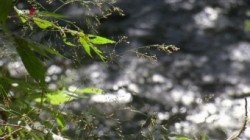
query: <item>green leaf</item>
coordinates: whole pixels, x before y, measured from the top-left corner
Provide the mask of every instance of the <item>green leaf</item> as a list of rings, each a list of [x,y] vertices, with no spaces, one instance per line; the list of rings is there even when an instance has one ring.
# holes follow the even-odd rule
[[[47,20],[46,20],[39,18],[33,17],[33,20],[39,28],[44,29],[46,29],[53,26],[54,24],[54,23]]]
[[[88,55],[92,57],[90,50],[91,50],[92,44],[90,42],[86,41],[85,35],[82,33],[79,37],[78,41],[82,46],[85,50]]]
[[[92,48],[94,51],[104,63],[106,58],[105,56],[104,58],[102,51],[101,51],[97,48],[94,46]]]
[[[68,41],[67,40],[66,34],[63,32],[63,40],[65,44],[69,46],[74,46],[72,47],[76,46],[76,45]]]
[[[0,131],[0,135],[1,135],[5,134],[4,130],[3,132],[4,128],[1,128]],[[2,129],[3,129],[3,130],[2,131]]]
[[[59,56],[63,57],[65,57],[53,48],[51,48],[48,46],[38,43],[35,42],[31,40],[26,39],[27,41],[30,45],[29,45],[32,50],[33,51],[45,57],[49,58],[48,53],[50,54]]]
[[[41,47],[42,48],[47,52],[51,54],[59,56],[64,57],[63,55],[58,52],[58,51],[53,48],[51,48],[47,46],[45,46],[41,44],[40,44],[36,47]]]
[[[202,135],[202,140],[209,140],[209,137],[205,134]]]
[[[44,97],[45,101],[46,101],[53,105],[58,105],[63,104],[67,102],[71,101],[75,99],[75,97],[73,97],[67,94],[63,91],[58,91],[53,93],[47,94],[46,93],[45,99]],[[41,98],[36,98],[35,101],[37,102],[41,102]]]
[[[102,94],[104,91],[101,89],[100,88],[88,87],[89,88],[78,89],[74,92],[77,94]]]
[[[189,138],[184,136],[180,136],[179,138],[178,136],[176,140],[192,140],[190,139]]]
[[[86,38],[84,34],[82,32],[79,36],[79,40],[78,40],[80,44],[81,44],[87,53],[88,55],[92,57],[91,53],[91,49],[95,52],[102,61],[105,61],[106,58],[105,58],[100,50],[94,46],[93,45],[89,39],[90,38]]]
[[[91,43],[96,44],[101,44],[99,45],[104,44],[112,44],[116,42],[114,41],[103,37],[90,34],[88,34],[88,38],[90,39]]]
[[[68,41],[64,38],[63,40],[66,45],[74,47],[75,45],[76,47],[76,45]]]
[[[6,27],[7,16],[9,15],[9,13],[13,6],[13,4],[12,0],[0,0],[0,26],[1,24],[3,28],[7,28]]]
[[[41,90],[38,90],[41,88],[39,84],[34,82],[35,81],[26,80],[28,81],[21,79],[10,79],[8,80],[12,83],[14,83],[18,85],[17,87],[12,87],[12,90],[15,92],[17,92],[21,94],[22,96],[19,97],[20,100],[25,99],[26,99],[28,98],[26,97],[30,97],[28,99],[33,99],[32,100],[35,98],[41,97]]]
[[[62,128],[66,127],[65,126],[65,124],[64,120],[62,116],[58,116],[58,114],[56,117],[56,121],[58,125]]]
[[[26,23],[27,21],[27,20],[24,15],[25,13],[22,11],[18,9],[14,6],[14,9],[19,17],[20,17],[22,23]]]
[[[74,97],[68,95],[62,92],[58,92],[57,94],[50,94],[46,95],[47,100],[52,104],[55,105],[65,104],[63,103],[70,101],[74,99]]]
[[[245,23],[245,29],[249,31],[250,31],[250,20],[246,20]]]
[[[40,135],[42,134],[38,133],[33,132],[35,131],[30,131],[28,134],[33,138],[31,139],[38,140],[44,140],[44,137]],[[26,139],[27,137],[27,131],[26,133]]]
[[[9,80],[9,78],[8,80],[6,76],[1,76],[0,74],[0,97],[4,94],[8,93],[9,89],[11,88],[11,84]]]
[[[16,49],[21,58],[22,61],[25,67],[28,72],[37,82],[44,83],[45,77],[45,68],[43,66],[42,62],[35,56],[34,52],[32,52],[30,48],[32,44],[28,43],[28,41],[22,38],[17,37],[16,36],[15,41],[17,45]],[[34,47],[33,45],[32,47]]]

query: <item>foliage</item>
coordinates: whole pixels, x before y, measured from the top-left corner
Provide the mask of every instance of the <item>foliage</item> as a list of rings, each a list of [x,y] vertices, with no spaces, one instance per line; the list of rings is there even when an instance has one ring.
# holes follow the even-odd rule
[[[98,88],[88,88],[78,89],[72,93],[71,93],[66,90],[51,91],[47,89],[47,85],[45,81],[46,69],[41,58],[50,59],[52,55],[56,55],[64,58],[64,56],[51,47],[35,42],[25,35],[19,36],[9,31],[6,25],[8,17],[12,18],[17,16],[23,25],[29,28],[32,33],[37,28],[44,31],[57,32],[64,43],[70,47],[76,47],[81,46],[91,58],[94,52],[101,60],[105,61],[106,58],[101,50],[95,45],[114,44],[116,41],[92,34],[87,34],[73,23],[75,30],[67,26],[61,26],[57,20],[61,20],[67,23],[72,23],[65,18],[65,16],[53,12],[33,10],[20,10],[9,0],[0,0],[0,25],[7,37],[15,43],[16,50],[22,61],[27,71],[32,78],[20,79],[14,79],[9,77],[8,73],[1,71],[0,76],[0,91],[1,95],[0,112],[1,119],[0,126],[0,139],[43,139],[50,139],[63,138],[63,131],[66,130],[66,123],[73,122],[83,121],[85,125],[91,125],[84,118],[83,116],[79,117],[71,113],[59,112],[54,106],[60,105],[78,98],[82,98],[89,94],[98,94],[102,93],[102,90]],[[85,6],[88,5],[87,1],[65,1],[62,6],[79,2]],[[44,8],[42,5],[35,1],[30,1],[31,4],[37,8]],[[104,17],[108,13],[112,12],[112,9],[107,9],[102,12]],[[46,119],[41,117],[41,112],[51,115]],[[89,4],[103,4],[103,1],[94,2],[89,1]],[[17,15],[13,16],[10,15],[13,9]],[[68,36],[75,38],[77,39],[69,41]],[[55,11],[59,10],[62,7],[58,7]],[[14,84],[18,86],[10,86]],[[14,93],[13,95],[9,93]]]
[[[103,44],[101,45],[111,43],[111,44],[115,43],[115,41],[102,37],[90,34],[86,34],[81,30],[78,28],[80,30],[73,30],[66,27],[62,27],[56,23],[37,17],[31,17],[24,12],[14,7],[15,10],[21,19],[22,22],[24,23],[28,22],[32,22],[34,23],[40,28],[44,30],[47,29],[58,31],[63,39],[64,43],[70,46],[77,46],[74,44],[79,43],[84,48],[88,55],[92,57],[91,51],[94,51],[99,57],[101,59],[105,62],[105,58],[100,50],[95,46],[93,45]],[[76,38],[78,38],[76,43],[74,43],[67,41],[67,35],[70,35]]]
[[[90,88],[76,89],[72,94],[72,92],[70,93],[69,91],[65,90],[60,90],[53,92],[51,92],[45,95],[45,100],[51,104],[54,105],[60,105],[66,102],[72,101],[72,100],[76,99],[83,98],[88,94],[100,94],[104,91],[103,90],[98,88],[94,88],[88,87]],[[41,99],[40,97],[35,99],[36,102],[41,102],[42,98]]]
[[[248,32],[250,29],[250,20],[246,20],[245,23],[245,28]]]
[[[11,0],[1,0],[0,3],[1,1],[0,10],[0,14],[1,12],[0,17],[0,25],[4,27],[2,28],[6,28],[7,15],[8,16],[13,4]]]
[[[115,1],[97,0],[59,0],[63,4],[51,12],[47,11],[43,5],[34,0],[28,1],[32,8],[41,9],[45,11],[39,11],[34,9],[26,10],[20,10],[14,5],[11,0],[0,0],[0,27],[8,38],[14,42],[16,51],[19,56],[29,75],[23,79],[16,79],[9,76],[8,72],[1,70],[0,77],[0,127],[0,139],[35,139],[39,140],[46,139],[67,139],[66,131],[69,123],[74,123],[84,132],[86,132],[84,138],[88,139],[97,137],[91,133],[96,128],[93,120],[89,119],[91,116],[87,111],[85,115],[78,116],[74,113],[61,111],[60,106],[80,98],[84,98],[89,94],[102,94],[104,90],[97,88],[87,87],[70,92],[64,88],[53,91],[49,90],[45,81],[46,73],[47,70],[43,60],[49,59],[53,56],[65,57],[64,54],[59,53],[59,51],[47,45],[44,45],[29,38],[28,34],[36,31],[51,32],[58,35],[57,37],[64,42],[67,47],[82,47],[90,58],[94,58],[94,54],[105,63],[107,58],[99,46],[109,44],[114,44],[118,42],[92,33],[87,33],[78,27],[75,23],[70,21],[63,15],[56,13],[63,7],[67,5],[76,3],[81,5],[90,9],[94,6],[98,7],[100,12],[98,16],[94,15],[92,21],[86,20],[88,27],[94,30],[99,23],[99,18],[105,18],[113,12],[117,12],[122,15],[121,10],[113,5]],[[20,25],[29,29],[24,31],[23,35],[17,34],[8,30],[7,24],[8,18],[12,20],[17,17],[20,21]],[[164,45],[152,45],[144,47],[144,49],[156,48],[167,53],[179,50],[174,46]],[[139,57],[156,59],[156,56],[150,55],[143,53],[138,50],[130,50],[135,52]],[[118,134],[121,138],[119,129],[117,130]],[[16,15],[10,15],[15,11]],[[54,1],[48,1],[49,4]],[[179,137],[180,140],[185,137]]]

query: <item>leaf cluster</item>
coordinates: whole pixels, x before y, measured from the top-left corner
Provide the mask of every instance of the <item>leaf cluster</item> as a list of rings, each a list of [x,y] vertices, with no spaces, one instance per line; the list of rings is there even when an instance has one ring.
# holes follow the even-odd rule
[[[69,47],[82,47],[88,56],[93,57],[94,54],[98,56],[103,62],[107,59],[97,45],[114,44],[115,41],[92,33],[88,34],[75,25],[74,24],[75,29],[72,29],[66,26],[62,26],[57,22],[59,18],[65,18],[65,16],[54,13],[56,12],[40,11],[36,11],[35,15],[30,15],[29,10],[20,10],[9,0],[0,0],[0,26],[8,38],[14,42],[17,53],[18,54],[30,77],[23,79],[14,79],[4,70],[0,69],[0,131],[0,139],[38,139],[57,139],[55,138],[67,139],[62,135],[67,128],[67,123],[71,122],[77,124],[81,121],[84,127],[90,126],[92,124],[83,118],[70,113],[67,113],[59,111],[56,106],[59,106],[78,98],[84,98],[88,94],[100,94],[103,92],[100,88],[87,87],[70,92],[64,89],[61,90],[51,91],[47,89],[47,83],[45,82],[46,70],[44,63],[41,59],[41,57],[49,59],[54,55],[64,57],[63,55],[53,48],[34,41],[25,36],[19,36],[9,31],[6,25],[8,17],[12,18],[13,16],[8,16],[13,9],[23,25],[27,25],[32,31],[35,27],[42,31],[55,32],[59,34],[59,38]],[[41,117],[41,112],[50,115],[48,119]],[[64,6],[74,1],[62,1]],[[68,36],[75,38],[73,41],[69,41]],[[30,1],[32,3],[41,6],[38,2]],[[67,23],[71,23],[68,21],[63,19]],[[54,11],[60,10],[60,7]]]
[[[113,0],[59,0],[63,4],[58,7],[52,12],[48,12],[43,6],[35,0],[29,0],[28,2],[35,7],[39,7],[45,11],[35,11],[35,14],[30,14],[30,10],[23,10],[19,9],[13,4],[11,0],[0,0],[0,30],[2,29],[8,38],[14,42],[16,51],[29,75],[29,76],[24,79],[16,79],[11,77],[5,69],[0,69],[0,139],[34,139],[38,140],[49,139],[66,139],[66,130],[69,129],[68,123],[73,123],[76,127],[85,132],[87,138],[94,137],[91,132],[96,129],[93,118],[88,119],[92,115],[84,115],[78,116],[69,112],[65,112],[60,109],[60,106],[80,98],[84,98],[89,94],[102,94],[104,90],[93,87],[86,87],[77,89],[73,91],[69,91],[64,88],[53,91],[49,90],[46,81],[45,83],[46,71],[44,63],[41,58],[51,59],[51,56],[55,56],[64,57],[64,55],[52,47],[34,41],[26,36],[20,36],[8,31],[6,24],[8,19],[13,17],[9,15],[12,10],[17,14],[14,17],[18,17],[23,25],[29,28],[31,31],[35,28],[43,32],[51,32],[59,35],[58,38],[69,48],[75,48],[79,47],[83,49],[89,57],[94,58],[94,54],[105,63],[107,58],[99,46],[118,43],[111,39],[97,35],[93,33],[87,33],[81,29],[73,22],[67,20],[64,15],[62,15],[55,13],[63,7],[78,2],[82,5],[91,9],[94,7],[99,7],[99,14],[93,18],[96,20],[96,24],[87,24],[94,28],[100,23],[99,18],[106,18],[113,12],[121,13],[121,10],[113,6],[114,2]],[[157,58],[154,54],[148,53],[151,48],[155,48],[168,54],[178,50],[175,46],[162,44],[163,45],[155,45],[145,46],[136,50],[128,50],[136,53],[140,57],[152,60],[156,60]],[[155,118],[150,118],[146,121],[145,126],[155,124]],[[70,26],[64,26],[60,24],[59,19],[67,24],[71,24],[74,28]],[[48,3],[53,3],[53,0],[49,0]],[[117,133],[121,134],[120,130],[117,129]],[[148,52],[144,53],[140,50],[145,50]]]

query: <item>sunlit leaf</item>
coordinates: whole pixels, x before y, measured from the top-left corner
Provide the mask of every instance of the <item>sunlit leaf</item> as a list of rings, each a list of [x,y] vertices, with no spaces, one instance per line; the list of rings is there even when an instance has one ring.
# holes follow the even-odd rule
[[[89,40],[90,38],[91,43],[96,44],[112,44],[116,42],[114,41],[103,37],[90,34],[88,34]]]
[[[0,135],[2,135],[6,132],[2,131],[2,130],[1,128],[0,131]]]
[[[79,42],[83,47],[87,53],[88,55],[92,57],[91,53],[91,49],[95,52],[102,61],[105,61],[106,58],[103,56],[102,51],[101,51],[97,48],[94,46],[93,45],[89,39],[90,38],[85,38],[84,34],[83,34],[79,36],[79,40],[78,40]]]
[[[47,20],[46,20],[39,18],[34,17],[33,20],[39,28],[44,29],[46,29],[53,26],[54,24],[54,23]]]
[[[203,134],[202,136],[202,140],[209,140],[209,137],[207,135]]]
[[[44,83],[45,77],[45,68],[43,66],[42,62],[35,56],[34,52],[31,51],[30,46],[31,44],[27,42],[28,41],[22,38],[17,37],[16,36],[15,41],[17,45],[16,49],[21,58],[24,65],[29,74],[37,81],[43,83]]]
[[[64,43],[69,46],[74,46],[72,47],[76,46],[76,45],[70,42],[65,39],[63,39]]]
[[[56,118],[55,118],[58,125],[62,128],[66,127],[65,126],[65,123],[63,118],[60,116],[56,116]]]
[[[26,23],[27,21],[27,20],[24,15],[25,13],[21,10],[17,9],[14,5],[14,9],[20,18],[22,23]]]
[[[72,47],[77,46],[71,42],[68,41],[65,33],[63,33],[63,39],[64,43],[68,45],[69,46],[74,46]]]
[[[81,37],[80,35],[78,40],[79,42],[85,50],[88,55],[92,57],[90,50],[91,50],[92,44],[89,42],[87,42],[85,37],[83,36],[85,35],[81,35]]]
[[[105,58],[106,59],[103,55],[102,51],[101,51],[97,48],[94,46],[92,48],[94,51],[104,63],[105,62]]]
[[[190,140],[192,139],[188,139],[190,138],[183,136],[178,137],[176,140]]]
[[[245,23],[245,29],[249,31],[250,31],[250,20],[246,20]]]
[[[89,88],[77,89],[75,92],[75,93],[80,94],[102,94],[104,91],[101,89],[100,88],[88,87]]]
[[[46,101],[53,105],[58,105],[63,104],[70,101],[75,99],[75,97],[70,96],[63,91],[58,91],[58,92],[46,94],[45,99],[44,97],[45,101]],[[41,102],[41,98],[36,98],[35,101],[37,102]]]
[[[72,100],[75,99],[74,97],[70,96],[63,92],[59,92],[56,94],[50,94],[46,95],[47,98],[50,103],[56,105],[63,104],[64,103]]]

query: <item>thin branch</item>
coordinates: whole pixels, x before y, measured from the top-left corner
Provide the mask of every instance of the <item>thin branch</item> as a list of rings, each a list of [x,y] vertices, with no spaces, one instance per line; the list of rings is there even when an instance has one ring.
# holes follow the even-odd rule
[[[13,124],[8,124],[4,123],[6,124],[0,124],[0,126],[8,126],[13,127],[26,128],[24,126]]]
[[[248,117],[248,110],[247,112],[248,105],[247,98],[243,98],[245,99],[245,117],[244,122],[240,130],[229,137],[227,140],[237,140],[237,137],[238,139],[243,132],[244,134],[244,132],[246,128]]]
[[[5,139],[10,137],[19,131],[24,130],[26,129],[27,131],[27,126],[20,125],[14,124],[4,123],[6,124],[0,124],[0,126],[14,127],[17,128],[17,129],[13,131],[9,134],[2,137],[0,137],[0,140]],[[48,133],[50,132],[47,130],[47,133],[43,130],[41,130],[31,127],[31,131],[35,131],[41,133],[45,135]]]
[[[17,132],[22,130],[23,129],[25,128],[21,127],[19,128],[4,136],[0,137],[1,140],[5,140],[11,137],[17,133]]]

